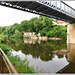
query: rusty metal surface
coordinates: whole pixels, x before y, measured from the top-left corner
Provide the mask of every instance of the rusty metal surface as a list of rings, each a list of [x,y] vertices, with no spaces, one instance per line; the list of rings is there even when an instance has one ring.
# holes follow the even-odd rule
[[[8,66],[8,65],[3,57],[1,53],[0,54],[1,56],[9,72],[11,75],[11,72]]]
[[[0,54],[0,73],[3,73],[1,74],[6,73],[6,74],[9,73],[9,71],[4,61],[1,53]]]
[[[0,49],[2,53],[6,59],[8,63],[14,74],[18,74],[18,73],[10,61],[6,55],[1,48]]]

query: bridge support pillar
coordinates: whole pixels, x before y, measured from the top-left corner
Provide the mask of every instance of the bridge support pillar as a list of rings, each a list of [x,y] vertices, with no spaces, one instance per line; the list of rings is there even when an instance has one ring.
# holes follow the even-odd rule
[[[75,23],[71,23],[73,24],[68,24],[67,29],[67,43],[75,43]]]

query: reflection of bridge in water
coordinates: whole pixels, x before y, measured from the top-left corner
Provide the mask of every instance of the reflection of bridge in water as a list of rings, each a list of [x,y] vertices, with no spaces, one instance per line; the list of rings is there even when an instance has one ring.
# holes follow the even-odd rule
[[[68,56],[67,60],[69,61],[69,64],[59,71],[57,72],[60,73],[75,73],[75,44],[68,44],[67,48],[68,46],[68,50],[69,52],[67,54],[67,58]]]

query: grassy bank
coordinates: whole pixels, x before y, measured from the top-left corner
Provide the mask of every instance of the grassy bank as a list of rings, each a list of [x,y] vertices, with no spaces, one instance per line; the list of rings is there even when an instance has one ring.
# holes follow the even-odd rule
[[[14,66],[18,73],[31,73],[29,74],[33,73],[31,74],[36,73],[38,73],[38,71],[34,69],[34,67],[33,66],[29,66],[29,62],[26,58],[23,60],[22,60],[17,56],[9,56],[8,55],[9,59]]]
[[[24,60],[22,60],[17,56],[13,56],[11,52],[11,48],[9,46],[2,44],[0,44],[0,47],[8,57],[11,62],[19,74],[20,73],[31,73],[29,74],[34,73],[38,73],[38,70],[33,68],[35,67],[33,66],[29,66],[29,62],[26,57]]]

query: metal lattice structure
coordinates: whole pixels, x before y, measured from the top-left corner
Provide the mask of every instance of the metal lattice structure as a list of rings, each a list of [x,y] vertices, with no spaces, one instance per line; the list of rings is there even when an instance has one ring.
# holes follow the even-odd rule
[[[74,23],[75,21],[75,9],[74,9],[62,1],[0,1],[0,5],[1,5],[13,8],[18,9],[20,10],[29,12],[44,16],[56,19],[65,21],[70,23]]]

